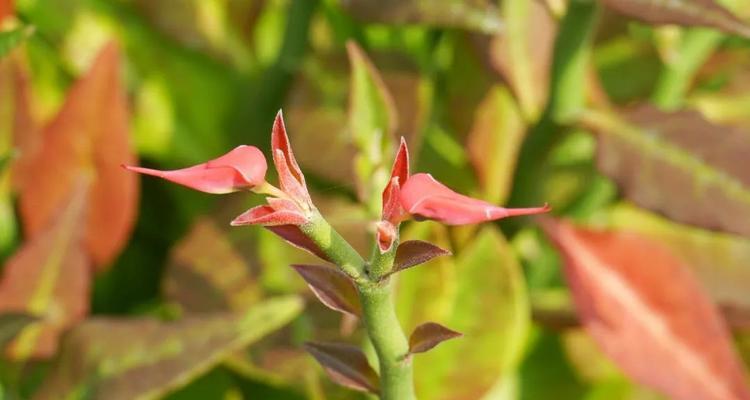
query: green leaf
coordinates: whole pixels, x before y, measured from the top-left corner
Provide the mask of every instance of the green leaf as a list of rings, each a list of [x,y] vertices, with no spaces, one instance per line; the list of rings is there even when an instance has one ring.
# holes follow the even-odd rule
[[[0,59],[4,58],[8,53],[19,45],[33,33],[33,27],[19,27],[11,30],[0,32]]]
[[[302,309],[302,301],[297,297],[281,297],[258,303],[243,315],[221,314],[188,317],[176,322],[164,322],[148,318],[128,319],[97,318],[91,319],[76,327],[66,338],[61,356],[55,364],[47,381],[33,398],[38,400],[49,399],[151,399],[160,397],[187,384],[235,352],[253,343],[291,321]]]
[[[750,170],[746,166],[745,160],[750,151],[747,131],[715,125],[694,111],[662,112],[648,105],[623,112],[624,120],[613,114],[593,111],[584,114],[583,122],[598,132],[598,166],[601,171],[616,181],[626,198],[645,208],[662,213],[675,221],[743,235],[750,236]]]
[[[511,248],[496,228],[486,225],[471,242],[456,258],[442,257],[429,262],[422,268],[413,268],[400,272],[398,285],[397,310],[405,330],[410,331],[425,321],[436,321],[464,334],[467,339],[445,342],[439,347],[414,359],[415,380],[420,398],[439,399],[480,398],[501,380],[510,378],[517,367],[525,347],[530,319],[530,309],[521,269]],[[404,233],[404,237],[426,239],[445,247],[448,241],[445,228],[437,224],[424,222],[414,226],[412,231]]]

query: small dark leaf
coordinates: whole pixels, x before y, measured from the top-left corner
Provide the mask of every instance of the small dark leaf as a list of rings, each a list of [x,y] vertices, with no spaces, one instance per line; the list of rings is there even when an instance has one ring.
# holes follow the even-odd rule
[[[694,111],[662,112],[648,105],[623,112],[624,120],[613,114],[592,111],[584,115],[584,123],[599,133],[597,161],[600,170],[617,182],[626,198],[645,208],[662,213],[673,220],[706,228],[750,236],[750,173],[746,161],[750,148],[749,133],[739,129],[715,125]]]
[[[320,247],[319,247],[300,230],[299,226],[293,225],[278,225],[264,227],[274,233],[292,245],[296,247],[307,251],[326,261],[330,261],[327,256]]]
[[[731,34],[750,37],[750,27],[736,16],[713,0],[672,0],[668,1],[660,0],[602,0],[605,5],[619,12],[652,24],[676,24],[686,26],[703,26],[715,28]]]
[[[343,273],[332,267],[312,265],[291,265],[302,277],[319,300],[328,307],[336,311],[357,316],[361,316],[361,306],[356,288],[350,279]]]
[[[369,364],[365,356],[359,348],[348,344],[338,343],[323,343],[307,342],[304,346],[307,351],[318,361],[325,370],[329,376],[335,383],[354,390],[377,393],[379,385],[379,379],[377,374]]]
[[[420,240],[410,240],[400,244],[396,252],[393,269],[388,275],[416,266],[429,261],[437,257],[451,254],[451,252],[428,242]]]
[[[423,353],[428,351],[444,341],[463,336],[461,333],[452,330],[434,322],[427,322],[416,327],[409,339],[409,354]]]
[[[30,314],[13,312],[0,314],[0,347],[3,347],[10,341],[28,325],[38,319]]]

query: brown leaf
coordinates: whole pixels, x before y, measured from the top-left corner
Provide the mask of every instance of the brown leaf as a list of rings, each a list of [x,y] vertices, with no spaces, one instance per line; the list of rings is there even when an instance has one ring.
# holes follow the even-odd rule
[[[451,254],[451,252],[426,241],[418,240],[411,240],[401,243],[397,249],[394,261],[393,269],[386,276],[424,263],[438,257]]]
[[[333,267],[312,265],[291,265],[306,282],[317,298],[326,306],[336,311],[357,316],[361,316],[361,305],[359,299],[357,290],[351,280],[343,273]]]
[[[614,10],[624,14],[652,24],[676,24],[686,26],[701,26],[712,27],[728,33],[750,38],[750,27],[744,22],[713,0],[672,0],[668,1],[656,0],[602,0],[603,3]]]
[[[596,231],[575,227],[569,222],[550,220],[544,222],[544,229],[565,258],[565,274],[575,302],[578,313],[586,329],[599,344],[604,352],[626,373],[639,382],[653,387],[676,399],[750,399],[750,390],[747,386],[742,365],[733,350],[729,333],[717,310],[684,264],[659,244],[632,233]]]
[[[307,351],[315,358],[334,382],[345,387],[355,390],[374,393],[378,393],[379,379],[377,374],[368,363],[367,359],[360,349],[352,345],[340,343],[331,343],[307,342],[304,346]]]
[[[78,191],[66,207],[56,213],[57,218],[48,228],[26,243],[6,262],[0,284],[0,312],[23,312],[36,316],[39,320],[22,331],[7,349],[8,355],[15,359],[25,359],[29,357],[48,357],[54,354],[57,348],[57,337],[65,329],[82,319],[87,314],[89,303],[88,295],[90,282],[89,261],[82,247],[82,235],[81,222],[84,218],[86,192],[79,184]]]
[[[121,169],[120,164],[132,164],[135,160],[128,137],[128,117],[123,89],[120,79],[118,48],[113,44],[109,44],[101,51],[89,72],[72,86],[60,111],[42,131],[42,143],[38,151],[21,157],[32,157],[26,164],[30,166],[20,186],[20,211],[26,234],[31,238],[42,232],[53,219],[55,212],[70,194],[70,186],[82,176],[93,176],[87,201],[88,207],[85,237],[86,248],[97,265],[103,266],[110,262],[124,246],[133,224],[138,194],[137,177]]]
[[[452,330],[434,322],[427,322],[416,327],[410,336],[409,341],[409,353],[411,354],[427,352],[428,351],[444,341],[463,336],[461,333]]]
[[[242,311],[254,304],[262,295],[260,287],[250,273],[250,268],[244,260],[237,252],[225,234],[210,219],[199,219],[188,234],[173,248],[167,269],[163,288],[167,298],[176,302],[189,312],[228,311]]]
[[[599,169],[617,182],[628,199],[643,207],[662,213],[675,221],[750,236],[750,172],[745,163],[750,150],[750,133],[738,129],[719,126],[709,122],[696,112],[684,111],[669,113],[660,111],[650,106],[642,106],[625,112],[626,120],[622,120],[612,114],[596,112],[587,113],[583,119],[585,124],[599,132],[597,161]]]

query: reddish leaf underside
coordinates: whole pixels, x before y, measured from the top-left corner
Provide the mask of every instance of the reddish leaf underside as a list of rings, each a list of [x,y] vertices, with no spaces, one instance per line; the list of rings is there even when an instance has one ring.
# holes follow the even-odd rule
[[[378,392],[379,380],[378,375],[369,364],[365,356],[359,348],[351,345],[339,343],[323,343],[307,342],[304,346],[307,351],[315,358],[334,382],[345,387],[355,390],[376,393]]]
[[[454,338],[461,337],[461,333],[454,331],[446,327],[434,322],[427,322],[416,327],[409,339],[409,353],[413,354],[426,352],[443,342]]]
[[[545,220],[544,229],[565,258],[565,273],[580,317],[585,327],[607,355],[635,380],[658,389],[674,399],[702,399],[711,400],[750,399],[743,369],[733,349],[730,335],[716,308],[682,262],[659,244],[632,233],[595,231],[575,227],[568,222]]]
[[[356,316],[361,316],[361,306],[356,288],[350,279],[343,273],[333,267],[312,265],[291,265],[306,282],[317,298],[325,305],[333,310]]]
[[[65,329],[83,318],[88,311],[88,294],[90,282],[89,261],[83,249],[81,221],[84,217],[85,207],[85,190],[78,186],[78,191],[48,228],[26,243],[6,263],[0,283],[0,312],[24,312],[38,317],[39,321],[26,327],[6,349],[6,354],[15,359],[25,359],[29,357],[50,357],[56,352],[58,335]]]
[[[427,262],[437,257],[451,254],[451,252],[426,241],[416,240],[402,242],[397,249],[393,267],[393,269],[390,274],[398,272]]]
[[[89,72],[72,86],[60,111],[44,129],[38,151],[22,155],[28,168],[25,177],[20,183],[20,211],[25,231],[30,238],[44,231],[53,219],[56,211],[70,195],[70,189],[79,178],[89,176],[93,178],[87,201],[88,206],[85,239],[86,248],[97,265],[103,266],[110,262],[126,242],[135,217],[138,192],[137,176],[121,169],[120,164],[134,164],[135,160],[128,136],[128,119],[125,96],[120,79],[118,48],[113,44],[108,44],[99,54]]]

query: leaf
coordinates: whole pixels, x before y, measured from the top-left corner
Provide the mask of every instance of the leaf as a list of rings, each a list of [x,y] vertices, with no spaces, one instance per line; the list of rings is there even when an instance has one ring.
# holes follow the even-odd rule
[[[384,23],[393,25],[408,24],[422,24],[431,26],[460,28],[478,31],[484,33],[497,33],[503,26],[496,6],[493,2],[485,0],[464,1],[458,0],[435,0],[427,2],[418,0],[351,0],[341,4],[360,21]]]
[[[461,333],[452,330],[434,322],[427,322],[417,327],[412,333],[409,338],[409,354],[423,353],[428,351],[444,341],[463,336]]]
[[[662,213],[676,221],[713,229],[750,236],[750,169],[745,167],[745,160],[750,151],[750,133],[737,129],[714,125],[692,111],[664,113],[647,105],[625,112],[626,120],[621,120],[613,115],[597,112],[587,113],[583,118],[584,123],[599,133],[597,161],[599,169],[617,182],[628,199],[645,208]]]
[[[24,26],[5,31],[0,31],[0,59],[4,58],[7,55],[15,48],[18,46],[33,33],[33,28],[29,27],[22,27]],[[3,18],[3,0],[0,0],[0,22]]]
[[[334,267],[311,265],[291,265],[300,275],[305,281],[318,299],[325,305],[333,310],[359,317],[362,312],[357,290],[352,282],[345,274]]]
[[[60,333],[80,320],[88,313],[89,301],[88,297],[90,281],[89,261],[82,247],[81,221],[84,219],[86,191],[85,186],[77,185],[78,190],[66,206],[57,213],[56,219],[49,228],[24,244],[6,263],[0,283],[0,312],[22,312],[37,316],[40,320],[26,327],[7,348],[7,355],[13,359],[24,360],[30,357],[43,358],[53,355],[57,348],[57,338]]]
[[[178,242],[172,250],[163,286],[163,290],[167,298],[181,305],[184,310],[190,312],[233,311],[242,311],[256,303],[262,295],[262,291],[250,272],[250,268],[234,247],[226,235],[210,219],[198,219],[187,236]]]
[[[378,71],[359,46],[353,41],[348,41],[347,50],[351,67],[349,109],[349,129],[352,141],[358,151],[354,161],[360,200],[369,204],[370,211],[376,216],[380,213],[380,193],[387,184],[390,165],[390,155],[395,142],[394,138],[395,130],[398,124],[394,101]]]
[[[255,342],[291,321],[302,310],[302,303],[298,297],[285,297],[268,300],[255,305],[243,314],[222,314],[189,317],[173,322],[164,322],[148,318],[117,319],[111,318],[93,318],[75,328],[65,340],[62,354],[54,365],[47,381],[33,398],[37,400],[71,398],[104,399],[110,400],[129,399],[154,399],[183,386],[207,371],[230,355]]]
[[[87,217],[85,233],[86,248],[97,265],[103,267],[113,259],[124,245],[131,230],[136,212],[138,189],[136,176],[120,168],[121,164],[134,165],[135,158],[130,147],[128,132],[128,117],[124,92],[119,75],[119,53],[114,43],[104,47],[88,73],[72,86],[60,111],[44,129],[39,150],[22,154],[22,160],[28,167],[20,184],[19,208],[25,231],[30,238],[45,230],[62,202],[69,197],[71,184],[81,177],[93,177],[87,201]]]
[[[0,347],[4,347],[14,338],[27,326],[37,320],[37,318],[29,314],[17,312],[0,313]]]
[[[750,258],[750,239],[733,235],[716,233],[676,223],[628,204],[619,204],[612,209],[610,216],[612,228],[637,232],[648,238],[658,241],[670,249],[675,255],[679,256],[694,273],[714,301],[723,305],[730,305],[750,309],[750,266],[747,262]]]
[[[499,86],[494,86],[487,94],[475,113],[474,120],[469,136],[467,145],[470,159],[478,175],[483,199],[496,204],[502,204],[506,202],[512,183],[517,156],[527,127],[510,93],[505,89]]]
[[[672,0],[668,1],[654,0],[600,0],[607,6],[621,13],[652,24],[674,24],[686,26],[702,26],[715,28],[728,33],[750,38],[750,27],[744,22],[713,0]]]
[[[717,310],[684,264],[665,248],[657,243],[632,233],[595,231],[576,227],[565,221],[545,220],[544,229],[565,258],[565,274],[583,325],[605,352],[624,372],[637,381],[661,391],[673,399],[750,399],[750,390],[746,385],[743,368],[732,348],[730,335]]]
[[[451,254],[451,252],[426,241],[418,240],[409,240],[400,244],[397,249],[392,270],[386,276],[390,275],[427,262],[437,257]]]
[[[378,393],[379,379],[377,374],[368,363],[367,359],[360,349],[352,345],[340,343],[330,343],[308,342],[303,346],[318,362],[324,369],[329,376],[335,383],[354,390],[374,393]]]
[[[396,302],[397,312],[405,330],[413,330],[424,321],[438,321],[464,334],[468,340],[446,342],[436,349],[413,359],[418,398],[451,400],[483,398],[498,382],[512,378],[518,366],[526,343],[530,317],[530,310],[521,268],[510,246],[495,227],[483,226],[476,237],[454,258],[445,257],[432,260],[426,268],[413,268],[399,274]],[[422,222],[403,232],[402,237],[425,239],[448,248],[447,228],[431,222]]]

